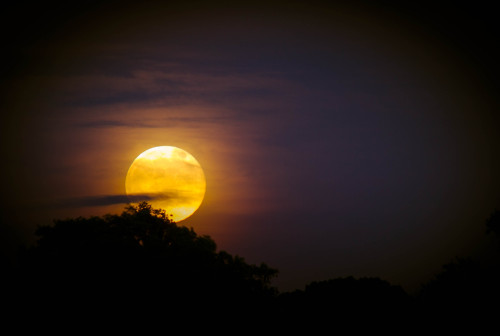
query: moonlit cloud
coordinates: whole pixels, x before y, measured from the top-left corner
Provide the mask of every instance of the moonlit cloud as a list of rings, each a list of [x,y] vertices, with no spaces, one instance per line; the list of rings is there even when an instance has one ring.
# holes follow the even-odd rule
[[[70,207],[98,207],[121,204],[136,203],[144,201],[163,200],[173,199],[180,200],[189,197],[180,191],[174,191],[168,192],[169,191],[158,194],[145,194],[123,195],[102,195],[81,197],[66,199],[58,202],[57,206]]]
[[[168,117],[155,119],[154,117],[144,120],[129,120],[125,121],[121,120],[111,120],[107,119],[103,120],[96,120],[88,122],[82,122],[77,125],[78,126],[86,128],[112,128],[116,127],[137,128],[173,128],[181,126],[186,127],[191,127],[198,128],[203,126],[201,125],[207,125],[228,122],[232,121],[232,118],[221,116],[219,117],[198,118],[196,117]]]
[[[63,200],[58,204],[67,207],[86,207],[105,206],[119,204],[126,204],[132,202],[148,201],[152,198],[148,195],[136,195],[132,196],[122,195],[100,195],[98,196],[91,196],[75,198]]]

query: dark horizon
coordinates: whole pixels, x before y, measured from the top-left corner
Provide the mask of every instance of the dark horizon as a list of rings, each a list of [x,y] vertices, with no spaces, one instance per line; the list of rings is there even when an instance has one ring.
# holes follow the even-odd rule
[[[18,318],[34,321],[57,317],[63,324],[84,321],[88,327],[100,322],[101,315],[108,320],[124,321],[129,318],[139,323],[158,317],[178,324],[187,313],[191,321],[221,321],[226,328],[242,322],[250,329],[278,328],[282,331],[329,326],[348,327],[352,330],[375,330],[381,328],[387,332],[409,327],[413,331],[446,327],[447,331],[472,326],[480,328],[495,324],[496,310],[486,303],[500,298],[500,211],[495,212],[486,223],[487,230],[496,237],[495,251],[490,256],[494,262],[488,266],[470,258],[457,259],[443,266],[443,270],[413,295],[406,293],[403,288],[378,277],[340,277],[308,283],[303,290],[281,291],[273,285],[272,279],[279,277],[279,270],[266,263],[250,264],[242,257],[217,249],[216,242],[170,220],[166,212],[152,207],[146,201],[133,206],[126,206],[121,214],[98,217],[65,219],[37,229],[37,243],[20,251],[17,265],[2,265],[7,275],[3,278],[6,291],[3,303],[15,311],[23,311]]]

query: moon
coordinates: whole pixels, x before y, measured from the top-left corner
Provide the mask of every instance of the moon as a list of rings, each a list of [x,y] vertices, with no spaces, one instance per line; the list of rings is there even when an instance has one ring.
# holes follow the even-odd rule
[[[161,146],[147,149],[135,159],[128,170],[125,183],[126,193],[130,200],[146,200],[155,208],[164,209],[174,222],[179,222],[189,217],[198,209],[202,202],[206,191],[206,182],[204,173],[198,161],[189,153],[182,149],[171,146]]]

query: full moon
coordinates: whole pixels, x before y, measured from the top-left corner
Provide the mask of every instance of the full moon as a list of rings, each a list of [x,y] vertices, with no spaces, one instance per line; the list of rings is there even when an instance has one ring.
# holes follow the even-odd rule
[[[206,187],[206,182],[203,170],[197,160],[189,153],[179,148],[170,146],[161,146],[148,149],[139,155],[133,162],[128,171],[125,182],[126,192],[131,200],[146,200],[155,208],[160,208],[166,211],[166,215],[171,215],[171,219],[176,222],[182,221],[193,214],[200,206],[204,198]]]

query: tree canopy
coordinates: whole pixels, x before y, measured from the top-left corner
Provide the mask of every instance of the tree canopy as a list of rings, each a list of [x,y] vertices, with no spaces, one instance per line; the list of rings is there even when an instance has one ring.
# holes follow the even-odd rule
[[[278,271],[263,263],[259,265],[247,264],[243,258],[231,255],[224,251],[217,251],[215,242],[208,236],[198,236],[193,229],[177,225],[161,210],[154,209],[144,201],[136,206],[130,205],[119,215],[58,220],[51,226],[40,226],[36,232],[38,239],[37,244],[26,250],[21,259],[21,267],[24,281],[29,281],[35,289],[32,294],[43,300],[53,300],[63,298],[64,304],[79,304],[83,302],[98,302],[116,307],[135,306],[155,302],[171,305],[208,305],[223,304],[227,305],[255,303],[267,300],[277,293],[270,283]]]
[[[208,236],[196,234],[193,229],[178,225],[169,218],[164,211],[152,208],[150,204],[143,202],[135,206],[128,205],[122,213],[86,218],[81,217],[54,221],[53,225],[37,227],[36,234],[38,239],[35,245],[24,250],[12,281],[7,288],[7,295],[24,310],[28,307],[38,314],[50,307],[60,313],[72,312],[88,307],[105,315],[131,312],[138,314],[170,316],[173,311],[179,313],[196,313],[212,317],[229,316],[244,321],[243,316],[259,317],[260,326],[273,319],[279,324],[285,318],[293,331],[294,326],[307,325],[313,322],[322,326],[333,318],[338,323],[370,318],[372,322],[384,325],[395,319],[414,324],[413,318],[425,311],[436,316],[444,311],[456,313],[467,312],[489,298],[499,299],[498,281],[500,272],[496,264],[487,269],[471,259],[459,259],[444,266],[443,271],[425,285],[416,300],[405,293],[403,289],[378,278],[339,278],[311,283],[302,290],[280,294],[270,283],[279,271],[263,263],[259,265],[248,264],[243,258],[218,250],[215,242]],[[486,222],[488,231],[498,235],[498,211]]]

